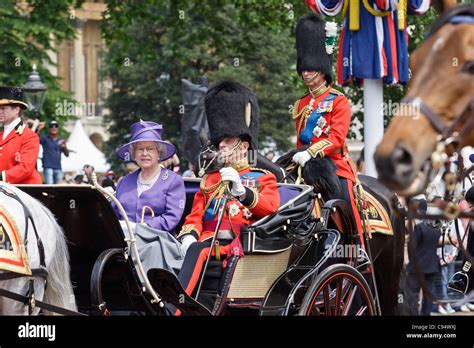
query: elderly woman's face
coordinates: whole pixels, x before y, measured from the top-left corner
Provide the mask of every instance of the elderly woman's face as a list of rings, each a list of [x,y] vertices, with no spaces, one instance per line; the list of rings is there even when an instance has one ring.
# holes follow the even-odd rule
[[[155,142],[147,141],[145,142],[139,142],[134,145],[134,159],[140,168],[145,169],[151,168],[158,165],[158,161],[160,156],[159,150],[159,146]]]

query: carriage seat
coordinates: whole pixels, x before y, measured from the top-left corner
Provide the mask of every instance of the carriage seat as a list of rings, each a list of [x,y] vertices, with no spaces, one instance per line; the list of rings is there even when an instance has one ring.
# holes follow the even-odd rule
[[[261,219],[250,226],[244,226],[241,230],[241,237],[245,255],[246,254],[273,253],[285,251],[291,247],[292,242],[288,237],[286,231],[288,221],[301,218],[308,213],[308,209],[312,209],[312,187],[305,185],[283,184],[279,184],[278,188],[280,195],[280,207],[277,212]]]
[[[263,169],[267,170],[273,174],[274,174],[277,180],[277,182],[281,182],[284,180],[285,176],[285,172],[282,167],[281,167],[261,154],[257,152],[257,163],[258,163],[257,167]]]
[[[291,242],[286,236],[282,228],[288,219],[293,219],[298,217],[305,213],[311,200],[311,195],[312,187],[305,185],[283,184],[278,184],[278,190],[280,194],[280,209],[275,213],[265,217],[256,222],[251,226],[244,226],[241,231],[242,242],[246,253],[271,252],[271,253],[286,250],[291,246]],[[180,230],[186,216],[190,213],[194,196],[199,189],[199,179],[191,179],[185,178],[186,200],[186,204],[184,213],[180,223],[177,228],[177,232]]]

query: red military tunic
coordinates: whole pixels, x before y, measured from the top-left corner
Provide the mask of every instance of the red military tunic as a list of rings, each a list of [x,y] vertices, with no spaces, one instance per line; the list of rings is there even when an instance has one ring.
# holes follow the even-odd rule
[[[277,211],[280,204],[280,198],[277,186],[276,177],[272,174],[264,170],[254,168],[250,168],[248,164],[239,167],[235,167],[238,171],[243,184],[246,188],[246,196],[244,200],[233,199],[228,201],[226,210],[220,230],[233,230],[235,238],[239,235],[241,226],[251,224],[263,217]],[[182,237],[188,233],[192,233],[200,242],[213,236],[218,218],[218,204],[226,187],[220,181],[221,177],[219,171],[204,176],[201,182],[201,188],[195,195],[191,212],[187,217],[178,238]]]
[[[345,140],[349,130],[351,118],[350,104],[345,96],[340,92],[327,86],[325,91],[314,99],[311,108],[310,103],[312,98],[312,94],[305,95],[295,103],[293,110],[293,118],[295,122],[297,137],[297,148],[310,143],[308,142],[304,143],[301,138],[301,134],[305,129],[313,110],[321,110],[322,116],[325,120],[320,128],[322,131],[319,137],[312,135],[310,142],[312,145],[307,149],[313,157],[317,155],[322,157],[327,156],[331,158],[337,167],[336,174],[341,177],[343,177],[355,182],[355,178],[348,161],[348,155],[345,144]],[[308,131],[312,132],[313,128]]]
[[[12,184],[41,184],[42,180],[40,174],[36,171],[35,167],[38,156],[40,143],[38,135],[20,122],[8,135],[3,141],[3,131],[0,132],[0,180]]]
[[[233,199],[228,202],[219,231],[232,234],[233,241],[229,244],[213,248],[212,254],[219,258],[223,255],[242,255],[242,249],[239,236],[242,225],[253,223],[261,218],[277,211],[280,204],[280,197],[277,187],[276,176],[266,171],[249,167],[248,162],[242,165],[234,164],[233,167],[238,171],[243,184],[246,188],[246,195],[243,200]],[[211,240],[215,232],[223,195],[225,191],[225,184],[221,183],[221,177],[219,172],[215,172],[203,177],[201,181],[201,188],[195,195],[191,212],[187,217],[178,238],[191,233],[201,242]],[[180,281],[184,287],[187,294],[191,295],[197,284],[205,262],[211,252],[209,247],[203,245],[195,255],[190,257],[190,250],[186,255],[185,261],[179,275]],[[229,239],[228,237],[222,237],[218,234],[218,238]]]

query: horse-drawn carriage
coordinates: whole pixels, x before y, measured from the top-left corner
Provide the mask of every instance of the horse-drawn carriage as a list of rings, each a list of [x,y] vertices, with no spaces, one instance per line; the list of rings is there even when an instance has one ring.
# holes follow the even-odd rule
[[[235,255],[227,258],[225,269],[219,260],[211,260],[197,301],[181,307],[183,314],[226,314],[246,312],[264,315],[371,315],[380,314],[369,270],[372,266],[367,255],[357,255],[353,253],[338,253],[337,249],[346,246],[355,245],[356,235],[354,224],[342,200],[329,200],[320,210],[319,217],[315,217],[315,195],[311,186],[290,184],[279,184],[281,206],[276,213],[242,229],[241,239],[245,255],[241,257]],[[170,313],[160,295],[170,291],[170,287],[163,287],[159,276],[153,275],[153,269],[148,273],[149,279],[132,259],[133,247],[131,238],[123,231],[120,223],[108,200],[98,187],[82,185],[53,186],[41,185],[27,185],[18,188],[39,200],[52,211],[65,232],[70,256],[71,278],[78,311],[85,314],[106,314],[127,315],[162,314]],[[193,197],[199,186],[199,179],[185,179],[187,201],[185,215],[190,211]],[[344,222],[348,227],[346,231],[338,231],[335,220]]]

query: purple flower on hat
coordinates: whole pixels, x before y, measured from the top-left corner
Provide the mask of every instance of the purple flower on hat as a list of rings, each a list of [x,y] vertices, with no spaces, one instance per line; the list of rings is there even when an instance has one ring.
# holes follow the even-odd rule
[[[131,134],[130,141],[118,148],[116,152],[117,156],[123,160],[130,161],[131,159],[130,150],[130,146],[138,142],[150,141],[159,143],[162,151],[159,161],[163,161],[173,156],[176,152],[176,148],[171,144],[162,140],[163,129],[162,125],[152,121],[145,121],[141,120],[133,124],[130,126]]]

